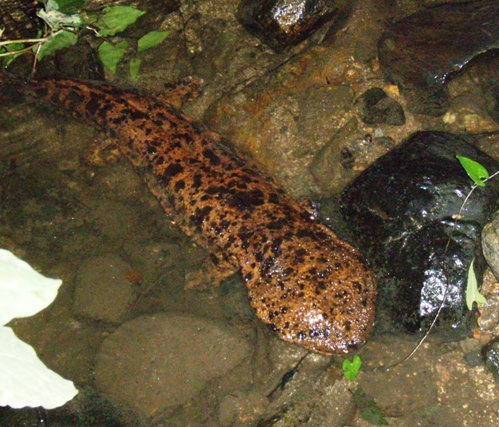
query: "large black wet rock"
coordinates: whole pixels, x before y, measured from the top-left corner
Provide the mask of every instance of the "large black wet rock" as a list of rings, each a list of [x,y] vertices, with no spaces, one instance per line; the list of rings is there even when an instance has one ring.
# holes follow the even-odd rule
[[[474,2],[464,3],[444,4],[407,17],[395,23],[384,32],[378,44],[379,61],[385,72],[391,80],[398,84],[408,100],[409,107],[413,112],[430,115],[441,115],[447,110],[449,103],[447,91],[445,84],[451,77],[461,71],[475,58],[483,53],[499,47],[499,2],[495,0],[483,0]]]
[[[468,268],[474,256],[477,275],[480,281],[485,264],[481,252],[480,233],[496,203],[499,188],[498,184],[491,181],[484,187],[477,188],[467,202],[459,220],[455,218],[473,183],[457,160],[456,155],[468,157],[482,164],[491,172],[499,170],[499,163],[454,134],[435,132],[418,132],[374,163],[345,189],[341,198],[341,210],[355,237],[355,242],[371,261],[379,281],[381,311],[389,312],[395,323],[404,325],[409,330],[425,329],[436,313],[445,295],[447,300],[439,318],[441,323],[464,332],[471,317],[465,305],[464,295]]]
[[[339,26],[349,15],[353,4],[353,0],[246,0],[242,0],[238,8],[237,17],[241,24],[251,33],[268,45],[277,52],[281,52],[302,42],[327,22],[331,21]]]

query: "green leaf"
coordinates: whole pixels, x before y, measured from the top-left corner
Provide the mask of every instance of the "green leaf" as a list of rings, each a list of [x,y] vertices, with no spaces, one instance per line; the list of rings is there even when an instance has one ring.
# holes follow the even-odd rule
[[[49,0],[50,3],[52,1],[57,4],[57,10],[59,10],[64,13],[69,14],[73,14],[77,13],[81,8],[82,10],[84,3],[85,5],[86,0]]]
[[[137,19],[146,13],[129,6],[121,6],[117,5],[117,6],[108,7],[104,8],[102,12],[96,15],[89,23],[100,29],[99,30],[99,35],[103,37],[112,36],[126,29],[130,25],[134,23]]]
[[[55,51],[66,48],[77,43],[78,37],[77,35],[69,31],[63,31],[58,34],[50,38],[44,43],[41,46],[38,56],[38,60],[42,59],[46,56],[53,54]],[[33,49],[36,51],[36,45]]]
[[[148,49],[153,47],[159,44],[166,38],[167,38],[171,31],[152,31],[142,36],[138,41],[138,51],[141,52]]]
[[[476,185],[481,186],[485,186],[485,182],[482,180],[489,178],[489,174],[486,168],[479,163],[473,160],[466,157],[460,156],[456,156],[459,161],[471,179],[474,181]]]
[[[383,417],[381,411],[377,406],[373,398],[367,394],[359,387],[353,394],[354,399],[357,406],[363,418],[371,424],[378,426],[388,425],[388,423]]]
[[[104,65],[108,68],[114,73],[116,72],[116,68],[118,63],[123,57],[126,50],[128,46],[128,42],[124,40],[119,43],[115,45],[108,42],[105,42],[101,44],[98,50],[99,56]]]
[[[137,75],[139,71],[141,63],[141,60],[138,58],[132,58],[130,62],[130,74],[132,78],[135,78]]]
[[[486,300],[484,296],[479,292],[477,282],[476,276],[474,270],[474,258],[470,265],[468,272],[467,284],[466,291],[466,304],[469,310],[471,311],[473,307],[473,302],[476,302],[478,304],[485,304]]]
[[[20,43],[10,43],[10,44],[0,47],[0,53],[11,52],[13,52],[9,55],[7,55],[1,58],[3,66],[6,67],[10,65],[14,60],[16,58],[22,55],[25,52],[16,53],[14,52],[21,50],[25,47],[24,44]]]
[[[342,368],[344,375],[347,380],[351,381],[355,380],[358,374],[362,364],[362,362],[359,356],[358,355],[354,355],[353,357],[353,361],[351,363],[348,359],[344,359],[342,366]]]

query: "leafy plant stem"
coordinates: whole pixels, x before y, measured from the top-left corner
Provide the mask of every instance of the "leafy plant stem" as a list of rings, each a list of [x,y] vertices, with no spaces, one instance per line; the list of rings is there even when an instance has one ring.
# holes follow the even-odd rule
[[[414,348],[408,355],[401,360],[390,366],[387,369],[395,367],[405,362],[411,358],[419,349],[429,335],[433,329],[445,304],[447,297],[449,286],[448,283],[445,289],[444,294],[442,300],[430,326]],[[463,201],[457,214],[454,216],[456,220],[455,226],[457,226],[457,223],[462,216],[462,212],[466,204],[474,191],[479,185],[475,183],[473,185]],[[483,178],[483,183],[487,182],[499,174],[499,170],[494,173],[487,178]],[[450,235],[445,247],[444,253],[446,253],[451,242],[452,234]]]
[[[0,53],[0,57],[3,57],[28,51],[32,50],[35,46],[39,46],[47,41],[51,38],[59,34],[63,31],[62,29],[52,33],[48,37],[29,39],[9,40],[0,42],[0,46],[4,46],[16,43],[22,44],[25,43],[32,43],[32,45],[22,49],[14,51],[10,51],[2,53]]]

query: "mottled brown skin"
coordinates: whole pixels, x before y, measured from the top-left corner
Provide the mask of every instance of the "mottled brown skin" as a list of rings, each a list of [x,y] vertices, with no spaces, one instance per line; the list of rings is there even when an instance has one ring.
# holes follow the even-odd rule
[[[342,240],[286,194],[276,183],[223,139],[200,124],[182,115],[170,105],[109,85],[69,80],[48,80],[31,84],[35,93],[64,113],[72,115],[107,132],[110,136],[118,140],[119,148],[142,176],[166,212],[183,231],[211,253],[216,265],[226,272],[239,270],[247,286],[250,302],[260,319],[271,326],[281,338],[315,352],[327,355],[346,353],[361,346],[371,333],[374,321],[376,288],[374,276],[358,251]]]

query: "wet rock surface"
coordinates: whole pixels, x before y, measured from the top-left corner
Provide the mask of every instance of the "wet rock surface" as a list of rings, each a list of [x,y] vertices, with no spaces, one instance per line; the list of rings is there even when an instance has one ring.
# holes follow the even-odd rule
[[[363,94],[356,102],[356,103],[360,110],[362,121],[367,124],[373,125],[378,124],[385,124],[399,126],[403,125],[405,122],[405,115],[402,107],[398,102],[391,98],[380,88],[372,88]]]
[[[495,339],[487,344],[483,349],[482,354],[485,361],[485,364],[489,370],[493,375],[496,382],[499,382],[499,339]]]
[[[486,187],[476,189],[468,200],[457,221],[456,216],[473,183],[457,161],[456,155],[468,157],[482,164],[489,170],[497,170],[499,166],[497,162],[455,135],[435,132],[421,132],[413,135],[400,145],[373,164],[346,188],[341,199],[342,211],[355,236],[355,240],[371,261],[378,277],[381,306],[387,307],[394,316],[396,324],[402,324],[410,331],[418,330],[425,318],[431,322],[445,296],[445,304],[440,317],[455,331],[466,332],[470,312],[465,308],[464,297],[467,271],[472,259],[476,256],[475,269],[479,278],[483,271],[483,259],[481,255],[480,232],[496,204],[499,186],[493,183]]]
[[[499,216],[496,212],[489,223],[486,224],[482,231],[482,243],[483,253],[488,265],[491,269],[497,279],[499,276],[499,255],[498,251],[499,245]]]
[[[280,52],[300,43],[329,21],[334,20],[337,26],[348,17],[353,2],[341,0],[330,1],[320,0],[308,0],[304,1],[288,0],[242,0],[237,11],[237,16],[242,25],[251,33],[266,43],[276,51]]]
[[[387,29],[380,39],[378,51],[380,63],[389,78],[398,84],[405,92],[411,110],[417,113],[432,115],[440,115],[447,111],[449,104],[448,92],[445,83],[455,74],[461,71],[476,57],[499,46],[499,4],[493,0],[440,5],[410,16],[397,22]]]
[[[77,274],[75,284],[74,307],[75,313],[88,319],[114,323],[122,323],[129,315],[130,306],[135,297],[134,284],[129,278],[133,268],[120,257],[113,254],[106,254],[101,256],[91,258],[82,265]]]
[[[476,65],[470,70],[473,79],[480,88],[486,101],[486,108],[488,113],[495,122],[499,124],[499,56],[496,54],[485,57],[478,61]]]
[[[123,325],[105,340],[96,359],[95,374],[97,387],[110,401],[144,422],[163,415],[165,410],[185,403],[201,391],[210,380],[228,373],[251,355],[251,345],[245,334],[220,323],[191,316],[158,314],[150,317],[140,317]]]

